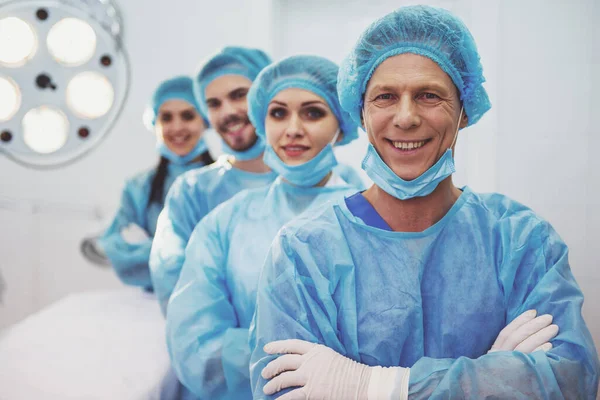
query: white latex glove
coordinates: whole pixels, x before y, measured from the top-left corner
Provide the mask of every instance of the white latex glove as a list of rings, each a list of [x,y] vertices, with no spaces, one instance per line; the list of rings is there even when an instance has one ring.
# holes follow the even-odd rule
[[[151,238],[146,231],[137,224],[132,223],[122,229],[120,233],[126,243],[134,245],[142,243]]]
[[[552,345],[549,341],[558,334],[559,328],[557,325],[552,325],[553,317],[548,314],[543,315],[536,318],[537,310],[530,310],[523,313],[504,328],[500,333],[488,353],[499,351],[519,351],[525,353],[530,353],[539,350],[548,351],[552,349]]]
[[[263,388],[264,394],[271,395],[289,387],[298,387],[278,398],[280,400],[350,400],[354,399],[359,400],[408,399],[409,369],[400,367],[387,368],[366,366],[341,355],[326,346],[295,339],[272,342],[266,345],[264,349],[268,354],[285,354],[270,362],[262,371],[263,378],[271,379]]]

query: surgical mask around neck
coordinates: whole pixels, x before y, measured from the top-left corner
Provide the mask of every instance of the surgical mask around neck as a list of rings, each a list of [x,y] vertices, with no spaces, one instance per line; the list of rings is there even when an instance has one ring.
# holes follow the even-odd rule
[[[200,155],[208,150],[208,146],[203,138],[200,138],[193,149],[187,154],[183,156],[179,156],[168,148],[164,141],[160,140],[157,143],[157,149],[160,155],[166,158],[172,163],[176,165],[184,165],[189,163]]]
[[[405,200],[417,197],[424,197],[432,193],[441,182],[455,172],[455,167],[452,149],[456,141],[462,118],[463,108],[461,107],[460,117],[458,123],[451,146],[442,155],[435,164],[415,179],[408,181],[402,179],[384,162],[372,144],[369,144],[366,156],[363,160],[361,167],[373,181],[379,187],[392,196],[401,200]],[[363,108],[363,121],[365,121],[365,131],[367,131],[365,112]]]
[[[290,166],[282,161],[271,146],[267,145],[263,158],[266,165],[293,185],[301,187],[311,187],[316,185],[326,177],[338,163],[333,150],[333,144],[336,143],[340,133],[339,127],[332,141],[325,146],[317,155],[310,160],[300,165]]]

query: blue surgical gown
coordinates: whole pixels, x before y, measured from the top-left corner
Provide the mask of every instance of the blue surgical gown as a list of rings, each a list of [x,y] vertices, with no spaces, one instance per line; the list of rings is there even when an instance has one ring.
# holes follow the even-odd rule
[[[185,260],[180,278],[168,304],[167,325],[167,342],[173,366],[181,382],[199,397],[209,399],[249,399],[250,397],[248,330],[255,308],[256,288],[265,257],[273,239],[284,224],[304,212],[308,213],[314,207],[332,199],[340,198],[347,194],[356,192],[356,188],[346,184],[328,187],[297,188],[278,179],[268,187],[243,191],[213,210],[196,226],[186,249]]]
[[[259,374],[273,357],[263,352],[263,345],[274,340],[294,338],[321,343],[354,360],[368,365],[410,367],[409,399],[487,398],[510,399],[594,399],[597,391],[599,364],[596,350],[581,313],[583,296],[570,270],[567,247],[551,226],[528,208],[500,194],[478,195],[466,187],[456,203],[439,222],[422,232],[411,233],[388,231],[369,226],[350,212],[343,201],[328,205],[285,226],[278,234],[268,254],[258,287],[256,313],[250,332],[251,361],[250,370],[254,399],[269,398],[262,392],[266,380]],[[546,353],[499,352],[487,354],[500,330],[519,315],[528,309],[537,309],[539,314],[551,314],[561,331],[552,341],[553,349]]]
[[[166,315],[167,304],[179,277],[185,258],[185,249],[189,239],[197,223],[210,211],[242,190],[267,186],[273,182],[277,175],[271,172],[265,173],[253,173],[233,168],[225,156],[220,158],[210,166],[184,174],[175,181],[166,199],[164,208],[159,218],[150,256],[150,268],[153,285],[163,313]]]
[[[161,307],[162,313],[166,315],[168,301],[178,280],[185,257],[185,248],[195,226],[207,213],[242,190],[267,186],[273,182],[276,177],[276,173],[251,173],[232,167],[225,156],[209,167],[188,173],[176,180],[167,197],[164,208],[159,219],[150,255],[150,268],[153,286]],[[346,183],[361,189],[364,184],[355,169],[343,164],[338,164],[334,170]]]
[[[153,236],[156,229],[157,220],[165,199],[162,199],[160,204],[155,202],[148,204],[152,181],[157,170],[154,168],[148,171],[139,174],[127,181],[122,193],[120,206],[110,226],[100,238],[99,243],[109,259],[121,281],[126,284],[151,289],[152,285],[148,263]],[[183,166],[169,163],[167,169],[167,174],[164,183],[164,194],[165,196],[176,177],[187,171],[203,167],[204,163],[191,163]],[[136,224],[146,231],[150,238],[141,243],[134,244],[128,243],[122,238],[121,231],[131,224]]]

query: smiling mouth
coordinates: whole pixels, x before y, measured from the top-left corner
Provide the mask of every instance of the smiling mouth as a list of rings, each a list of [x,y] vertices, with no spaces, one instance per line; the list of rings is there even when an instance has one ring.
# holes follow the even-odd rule
[[[233,137],[240,137],[245,129],[250,125],[250,120],[244,120],[240,118],[236,118],[234,121],[230,121],[219,126],[218,132],[222,135]]]
[[[189,135],[182,135],[167,137],[167,140],[171,143],[177,146],[179,146],[185,144],[191,137],[191,135],[187,134]]]
[[[285,146],[281,146],[282,148],[285,152],[288,157],[296,157],[302,155],[302,154],[310,149],[310,147],[301,145],[287,145]]]
[[[241,132],[240,131],[248,124],[245,123],[243,123],[239,122],[241,123],[232,124],[226,127],[226,133],[236,134]]]
[[[405,152],[415,151],[421,148],[431,141],[431,139],[429,139],[418,141],[394,141],[386,139],[392,146],[398,150]]]

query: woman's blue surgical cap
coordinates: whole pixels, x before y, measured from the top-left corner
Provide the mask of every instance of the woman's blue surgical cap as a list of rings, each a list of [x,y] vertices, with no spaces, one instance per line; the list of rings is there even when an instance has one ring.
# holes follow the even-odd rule
[[[337,119],[344,136],[339,145],[347,144],[358,137],[357,126],[348,113],[341,108],[337,94],[336,85],[338,70],[338,66],[330,60],[317,56],[301,55],[286,58],[264,69],[255,80],[248,94],[248,115],[259,136],[265,137],[265,121],[269,104],[276,94],[285,89],[296,88],[307,90],[323,98],[327,103]]]
[[[389,57],[405,53],[411,53],[428,57],[439,65],[442,70],[448,74],[458,89],[463,106],[468,118],[468,126],[476,123],[491,106],[486,92],[482,85],[485,80],[475,42],[468,29],[461,20],[446,10],[427,6],[410,6],[401,8],[372,23],[360,37],[351,52],[343,62],[340,68],[337,87],[341,104],[357,124],[361,124],[361,112],[365,90],[370,79],[376,68]]]
[[[270,57],[263,50],[241,47],[225,47],[202,65],[198,73],[194,82],[194,89],[196,97],[203,113],[208,116],[208,109],[206,104],[205,89],[207,85],[217,78],[224,75],[241,75],[253,82],[261,70],[271,63]]]
[[[200,109],[193,90],[193,80],[187,76],[178,76],[173,78],[166,80],[159,84],[152,97],[151,105],[153,112],[152,124],[154,125],[160,108],[166,101],[176,99],[185,101],[192,105],[198,112],[204,120],[206,127],[208,127],[209,123],[207,119]]]

